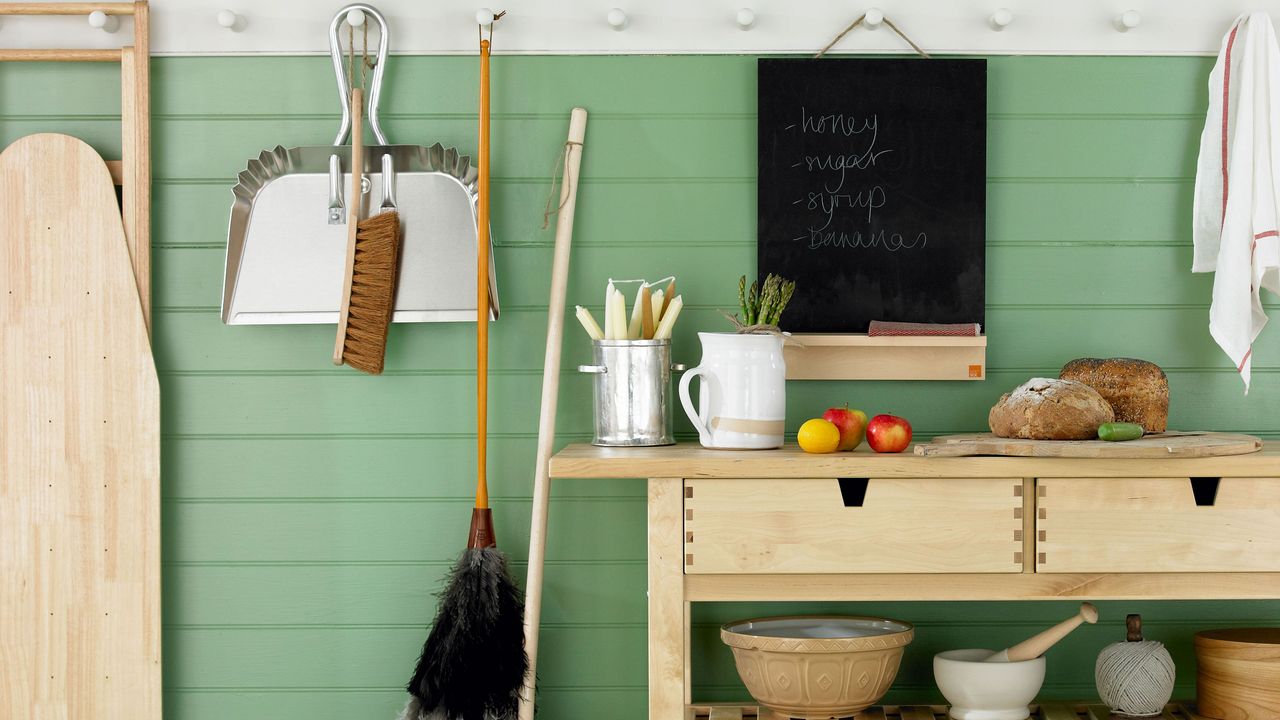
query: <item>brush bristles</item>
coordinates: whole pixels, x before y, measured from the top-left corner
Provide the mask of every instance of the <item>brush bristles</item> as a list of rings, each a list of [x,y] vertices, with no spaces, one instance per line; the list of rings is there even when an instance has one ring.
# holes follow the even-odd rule
[[[465,550],[440,597],[437,613],[414,674],[406,688],[419,702],[419,716],[449,720],[513,720],[517,715],[519,698],[528,664],[524,643],[522,593],[510,576],[504,555],[495,547]]]
[[[399,258],[400,232],[398,212],[388,211],[358,222],[348,318],[343,349],[343,361],[352,367],[370,374],[380,374],[383,370],[388,329],[393,311]]]

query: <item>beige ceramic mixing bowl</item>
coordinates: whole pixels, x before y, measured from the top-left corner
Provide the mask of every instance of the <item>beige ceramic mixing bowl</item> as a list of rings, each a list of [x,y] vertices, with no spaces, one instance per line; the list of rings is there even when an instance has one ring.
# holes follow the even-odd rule
[[[732,649],[738,674],[755,701],[784,717],[817,720],[850,717],[877,702],[887,692],[897,673],[905,647],[914,638],[913,625],[892,619],[846,616],[800,616],[751,619],[727,624],[721,628],[721,638]]]

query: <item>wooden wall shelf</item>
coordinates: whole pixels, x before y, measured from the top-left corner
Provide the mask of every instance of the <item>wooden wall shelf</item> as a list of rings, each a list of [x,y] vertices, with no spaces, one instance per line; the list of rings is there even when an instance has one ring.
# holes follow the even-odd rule
[[[868,336],[864,334],[799,334],[791,336],[799,345],[789,344],[784,349],[788,380],[981,380],[986,378],[986,335],[966,337],[946,336]]]

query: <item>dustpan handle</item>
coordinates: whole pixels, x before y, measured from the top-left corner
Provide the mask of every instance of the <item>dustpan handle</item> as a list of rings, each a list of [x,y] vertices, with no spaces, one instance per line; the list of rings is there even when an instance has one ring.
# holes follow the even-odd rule
[[[367,23],[371,17],[379,25],[380,38],[373,78],[367,101],[367,110],[364,114],[380,146],[389,144],[380,126],[378,118],[378,107],[388,51],[389,39],[389,28],[384,16],[375,8],[365,3],[353,3],[339,10],[333,19],[330,29],[330,40],[331,56],[337,80],[342,117],[340,128],[332,145],[340,146],[345,144],[351,129],[350,91],[339,38],[339,31],[349,12],[359,10],[365,14]]]

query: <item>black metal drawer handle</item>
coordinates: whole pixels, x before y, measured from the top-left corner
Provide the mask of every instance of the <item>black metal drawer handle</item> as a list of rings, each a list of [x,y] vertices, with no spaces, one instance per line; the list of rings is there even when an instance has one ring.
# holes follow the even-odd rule
[[[869,478],[838,478],[838,483],[844,507],[862,507],[865,499],[869,482]]]
[[[1190,481],[1196,505],[1203,507],[1212,507],[1215,503],[1220,484],[1221,477],[1190,477]]]

